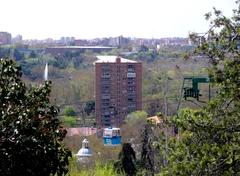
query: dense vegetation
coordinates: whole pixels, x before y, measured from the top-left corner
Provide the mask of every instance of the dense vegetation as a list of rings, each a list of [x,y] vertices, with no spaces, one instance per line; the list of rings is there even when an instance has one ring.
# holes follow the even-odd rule
[[[27,89],[27,88],[21,79],[22,73],[20,67],[15,63],[13,61],[6,58],[0,60],[0,137],[0,171],[1,175],[11,176],[14,175],[30,175],[37,175],[41,176],[55,174],[61,175],[68,173],[68,160],[72,153],[64,145],[63,140],[66,134],[66,130],[61,125],[60,121],[57,116],[59,110],[49,102],[49,97],[51,90],[51,82],[46,82],[38,86]]]
[[[196,34],[192,35],[193,40],[197,41],[201,40],[200,45],[196,48],[196,52],[207,56],[211,65],[209,72],[213,82],[218,88],[218,93],[214,99],[203,108],[199,110],[185,109],[181,111],[179,115],[172,120],[180,130],[180,138],[172,138],[168,144],[167,163],[162,169],[161,175],[240,175],[240,170],[239,166],[240,162],[240,140],[239,136],[240,114],[240,93],[239,95],[240,86],[239,82],[240,76],[240,55],[239,51],[240,31],[240,9],[238,5],[238,9],[234,10],[234,14],[231,19],[226,17],[218,10],[214,9],[214,14],[209,13],[205,16],[212,26],[203,37]],[[162,148],[162,151],[166,150]]]
[[[194,53],[204,55],[209,65],[208,72],[212,82],[218,91],[214,98],[203,107],[199,109],[193,109],[189,108],[181,110],[179,114],[170,118],[166,116],[161,116],[165,123],[158,127],[152,124],[144,122],[140,123],[141,116],[144,116],[143,113],[133,114],[130,119],[126,118],[126,126],[131,124],[131,132],[126,130],[126,133],[143,134],[137,139],[136,135],[131,141],[134,145],[134,149],[136,152],[136,157],[139,162],[135,161],[135,166],[139,174],[144,174],[153,175],[153,172],[163,175],[240,175],[239,164],[240,164],[239,157],[240,153],[239,144],[239,119],[240,97],[239,92],[240,88],[239,79],[240,61],[239,47],[240,35],[239,30],[240,9],[234,10],[234,16],[230,19],[222,15],[220,11],[214,10],[215,17],[211,18],[211,13],[207,14],[206,18],[211,20],[212,28],[203,36],[199,36],[193,33],[192,38],[199,44]],[[177,136],[173,136],[171,131],[171,126],[177,126],[179,133]],[[135,122],[144,129],[141,133],[136,129],[132,127],[136,126]],[[157,159],[156,145],[160,152]],[[157,134],[161,134],[164,136],[158,136],[154,135],[158,128]],[[148,169],[160,167],[160,170]],[[166,76],[164,80],[170,80]],[[147,138],[150,133],[151,138]],[[140,162],[144,160],[144,165]],[[142,147],[136,144],[142,144]],[[168,128],[166,125],[170,125]]]
[[[123,143],[122,147],[110,148],[105,149],[98,135],[89,137],[90,145],[93,150],[92,162],[87,165],[76,165],[74,158],[69,167],[69,175],[152,175],[156,174],[165,175],[240,175],[240,144],[239,132],[240,86],[239,82],[240,76],[240,55],[239,51],[240,39],[240,10],[238,6],[231,19],[222,15],[220,11],[214,9],[214,16],[210,13],[206,14],[206,18],[210,20],[211,28],[202,36],[195,34],[191,35],[193,41],[198,45],[193,55],[185,55],[186,51],[192,53],[192,47],[172,46],[165,46],[158,50],[142,45],[138,51],[126,56],[127,58],[142,61],[144,66],[143,71],[143,111],[134,112],[128,115],[122,128]],[[0,172],[6,175],[33,175],[66,174],[68,162],[71,153],[62,143],[66,133],[57,117],[58,109],[49,102],[60,105],[60,117],[66,127],[73,127],[83,125],[94,126],[94,70],[93,63],[96,54],[89,51],[84,53],[76,52],[68,52],[61,56],[45,55],[41,49],[23,50],[20,45],[9,48],[0,48],[0,57],[11,56],[21,64],[24,75],[24,80],[27,86],[22,82],[20,69],[14,62],[2,58],[0,70],[1,97],[0,110],[1,115],[0,124],[0,157],[1,163]],[[200,108],[189,102],[182,103],[182,107],[189,107],[177,113],[177,107],[179,100],[179,94],[183,77],[188,76],[210,76],[213,84],[217,91],[212,100],[206,104],[202,103]],[[80,146],[83,137],[75,136],[66,136],[65,143],[75,154]],[[39,86],[35,86],[36,82],[42,82],[43,67],[47,61],[49,65],[49,76],[53,83],[52,91],[50,99],[50,82],[46,82]],[[119,54],[128,52],[128,48],[120,48],[101,54]],[[147,116],[157,115],[160,119],[160,124],[147,120]],[[201,99],[206,102],[205,87],[200,87],[202,95]]]
[[[188,61],[183,60],[182,57],[185,51],[182,47],[173,47],[169,46],[157,51],[152,51],[148,49],[140,51],[141,57],[137,55],[131,55],[126,58],[143,61],[143,103],[145,112],[137,112],[129,115],[123,128],[123,142],[130,142],[135,145],[133,148],[136,152],[136,159],[134,163],[138,173],[145,173],[149,172],[149,168],[148,164],[144,165],[145,160],[150,163],[154,161],[154,166],[162,162],[162,159],[151,143],[160,135],[154,135],[154,140],[146,141],[150,134],[146,134],[145,139],[140,136],[145,132],[139,129],[147,127],[146,120],[147,115],[154,115],[158,112],[163,112],[167,109],[168,114],[175,114],[181,85],[182,76],[189,74],[205,74],[206,70],[202,70],[202,66],[207,65],[204,62]],[[30,88],[43,80],[43,72],[45,63],[49,62],[49,77],[52,82],[52,90],[50,100],[52,103],[60,105],[60,116],[66,127],[73,127],[85,125],[94,126],[94,99],[93,94],[94,90],[94,68],[92,63],[94,62],[96,53],[86,52],[81,54],[82,61],[78,67],[75,67],[70,58],[65,58],[71,61],[66,63],[64,67],[60,66],[63,58],[56,58],[53,56],[44,54],[40,51],[34,49],[33,52],[26,52],[18,48],[18,52],[23,53],[20,59],[15,58],[22,68],[23,72],[23,77],[26,84]],[[99,160],[103,163],[111,161],[117,160],[120,148],[105,150],[101,140],[94,135],[89,138],[94,154],[93,160]],[[77,135],[72,137],[67,137],[65,141],[74,154],[80,148],[82,139]],[[147,160],[149,152],[140,144],[145,140],[148,146],[147,149],[152,148],[151,155],[155,152],[156,157]],[[171,56],[167,54],[175,51],[181,53],[176,56]],[[8,56],[8,51],[13,52],[15,48],[5,49]],[[157,126],[154,131],[157,134],[159,131]],[[123,49],[119,49],[119,51],[111,51],[115,54]],[[143,60],[150,57],[153,59]],[[102,54],[112,54],[110,52]],[[155,172],[159,171],[158,167]],[[134,128],[138,125],[138,129]],[[144,150],[143,154],[140,153]],[[59,66],[56,62],[59,62]]]

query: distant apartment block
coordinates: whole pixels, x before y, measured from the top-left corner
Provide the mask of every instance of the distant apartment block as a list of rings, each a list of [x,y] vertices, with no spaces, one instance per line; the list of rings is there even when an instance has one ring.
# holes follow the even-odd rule
[[[130,60],[115,56],[98,56],[97,59],[98,59],[95,63],[95,93],[96,99],[95,108],[97,127],[103,127],[112,126],[119,127],[123,122],[128,113],[138,110],[142,110],[142,63]]]
[[[55,46],[53,47],[48,47],[45,49],[45,53],[47,54],[58,55],[58,56],[63,55],[67,52],[80,52],[82,53],[88,50],[90,51],[99,53],[105,51],[110,51],[116,47],[95,46]]]
[[[22,43],[23,42],[22,35],[17,35],[16,37],[12,38],[12,43],[14,44],[18,43]]]
[[[6,32],[0,32],[0,45],[2,45],[11,44],[11,40],[12,38],[10,33]]]
[[[129,43],[130,45],[130,39],[128,38],[122,37],[124,36],[118,36],[120,37],[109,38],[108,41],[109,39],[108,45],[111,46],[123,47],[128,45]]]

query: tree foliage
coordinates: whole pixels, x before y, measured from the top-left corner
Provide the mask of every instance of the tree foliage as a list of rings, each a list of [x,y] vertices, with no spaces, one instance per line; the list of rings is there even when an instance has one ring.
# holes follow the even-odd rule
[[[11,52],[12,51],[8,48],[4,48],[0,47],[0,58],[4,58],[9,56]]]
[[[25,59],[24,58],[24,54],[19,51],[18,49],[14,49],[13,55],[14,57],[17,61]]]
[[[192,34],[191,38],[200,43],[196,49],[196,53],[203,55],[208,57],[211,64],[209,72],[213,82],[218,88],[218,93],[216,97],[203,108],[199,110],[186,109],[181,111],[178,117],[173,118],[173,122],[177,125],[180,130],[180,140],[173,138],[169,141],[168,166],[162,169],[162,175],[240,175],[240,129],[240,81],[240,52],[239,48],[240,44],[240,13],[239,2],[237,2],[237,9],[235,10],[232,18],[225,17],[220,11],[215,9],[213,14],[209,13],[206,16],[207,20],[210,20],[211,27],[207,33],[203,35]]]
[[[29,91],[21,79],[22,73],[20,67],[11,60],[5,59],[1,59],[0,62],[0,171],[1,175],[37,175],[41,176],[54,174],[62,175],[67,173],[68,158],[71,156],[71,152],[63,145],[63,140],[66,134],[66,130],[62,127],[57,115],[59,110],[49,102],[49,97],[51,89],[51,82],[46,82],[37,87],[32,87]]]
[[[73,107],[71,106],[66,106],[64,109],[64,115],[67,116],[76,116],[76,113]]]
[[[87,101],[85,105],[84,106],[84,111],[88,114],[86,115],[90,115],[90,113],[92,113],[95,109],[95,101]]]
[[[150,122],[144,125],[144,127],[141,132],[142,139],[141,143],[142,147],[141,152],[141,157],[140,161],[141,169],[144,169],[146,171],[147,175],[154,175],[154,157],[153,142],[153,138],[154,136]]]
[[[136,175],[136,171],[137,171],[135,164],[136,156],[135,157],[135,152],[131,146],[131,144],[129,143],[124,143],[122,146],[122,150],[119,154],[119,159],[114,165],[115,169],[119,172],[123,172],[124,173],[128,176],[132,176]]]
[[[133,124],[136,122],[139,122],[141,120],[146,121],[148,114],[144,111],[134,111],[127,115],[126,120],[125,118],[126,123]]]
[[[37,56],[38,55],[34,52],[36,51],[31,51],[29,57],[30,58],[36,58]]]

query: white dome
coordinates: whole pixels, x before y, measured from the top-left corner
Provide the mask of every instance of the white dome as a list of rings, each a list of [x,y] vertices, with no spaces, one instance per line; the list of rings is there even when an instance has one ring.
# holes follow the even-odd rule
[[[82,147],[78,152],[76,155],[78,157],[87,157],[92,156],[92,152],[88,145],[89,143],[87,139],[85,138],[82,142]]]
[[[88,148],[81,148],[76,155],[77,156],[81,157],[85,157],[92,156],[92,153],[90,149]]]

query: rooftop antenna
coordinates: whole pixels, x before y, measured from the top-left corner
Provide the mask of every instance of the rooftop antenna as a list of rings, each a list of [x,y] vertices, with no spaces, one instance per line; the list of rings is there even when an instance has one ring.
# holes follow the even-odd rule
[[[47,81],[48,79],[48,63],[46,63],[44,73],[44,80]]]

